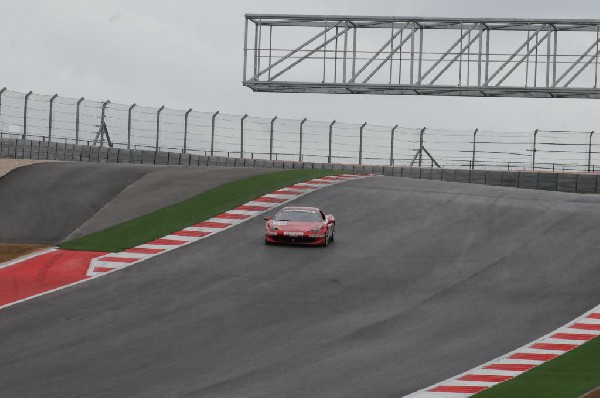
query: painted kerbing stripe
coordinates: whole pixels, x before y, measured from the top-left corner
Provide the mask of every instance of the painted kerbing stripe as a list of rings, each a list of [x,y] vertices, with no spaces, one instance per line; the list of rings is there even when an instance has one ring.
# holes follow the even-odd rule
[[[486,389],[513,378],[565,353],[600,335],[600,305],[572,321],[533,342],[473,369],[431,386],[406,396],[406,398],[430,398],[447,397],[466,398]]]
[[[129,256],[125,256],[121,253],[114,253],[109,256],[93,260],[88,271],[89,276],[96,277],[109,272],[117,268],[123,268],[145,260],[152,257],[207,237],[238,224],[246,221],[275,207],[294,199],[330,185],[354,179],[364,178],[364,176],[352,176],[348,175],[341,178],[334,176],[329,177],[327,182],[317,179],[307,181],[273,191],[233,209],[215,216],[205,221],[195,224],[180,231],[174,232],[166,236],[138,246],[137,249],[142,251],[155,249],[161,251],[156,253],[140,253],[137,257],[135,252]],[[126,258],[124,262],[119,262],[118,258]],[[306,188],[301,190],[291,187]],[[111,258],[109,261],[105,261],[106,257]]]
[[[6,301],[0,305],[0,309],[69,287],[107,274],[125,268],[143,261],[208,237],[237,225],[292,200],[330,185],[354,179],[364,178],[364,175],[346,175],[344,176],[332,176],[330,182],[324,183],[319,179],[307,181],[293,185],[294,189],[290,187],[281,188],[207,220],[194,224],[179,231],[173,232],[163,237],[129,248],[117,253],[100,253],[69,251],[70,255],[87,255],[88,257],[79,261],[78,267],[83,266],[82,273],[79,279],[67,281],[63,286],[56,285],[40,292],[35,292],[29,296],[16,297],[13,301]],[[45,258],[37,258],[46,253],[63,250],[56,248],[53,248],[0,265],[0,269],[14,265],[20,267],[23,262],[29,260],[46,262]]]

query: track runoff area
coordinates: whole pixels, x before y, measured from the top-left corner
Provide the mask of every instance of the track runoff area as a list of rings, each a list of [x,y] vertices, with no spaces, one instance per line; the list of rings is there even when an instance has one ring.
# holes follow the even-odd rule
[[[285,203],[321,189],[347,181],[361,179],[367,176],[339,175],[318,178],[279,189],[226,212],[158,239],[115,253],[76,251],[53,249],[0,265],[0,281],[11,281],[12,287],[4,285],[0,295],[0,308],[4,308],[121,270],[149,259],[209,237],[236,226]],[[469,397],[512,379],[521,374],[559,357],[600,335],[600,305],[554,331],[520,348],[458,375],[408,395],[409,398]]]
[[[209,237],[264,213],[276,207],[320,189],[326,187],[350,180],[365,178],[365,175],[344,174],[340,175],[326,176],[291,185],[262,196],[240,206],[201,222],[159,238],[116,253],[73,250],[65,250],[56,248],[5,263],[0,265],[0,280],[8,281],[0,292],[0,309],[103,276],[109,273],[123,269],[168,252]]]

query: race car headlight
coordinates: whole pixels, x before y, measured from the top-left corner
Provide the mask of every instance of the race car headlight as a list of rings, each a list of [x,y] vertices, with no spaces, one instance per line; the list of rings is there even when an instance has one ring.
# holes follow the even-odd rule
[[[321,225],[323,226],[320,226],[311,230],[310,232],[314,232],[314,233],[322,231],[324,231],[326,227],[326,225]]]

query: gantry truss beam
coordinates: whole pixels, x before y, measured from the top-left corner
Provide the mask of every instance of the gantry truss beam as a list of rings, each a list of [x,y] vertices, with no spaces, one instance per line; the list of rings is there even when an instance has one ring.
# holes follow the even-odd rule
[[[436,18],[247,14],[245,24],[243,84],[256,91],[355,94],[440,95],[498,97],[569,98],[600,98],[598,86],[598,65],[600,53],[600,20],[562,20],[477,18]]]

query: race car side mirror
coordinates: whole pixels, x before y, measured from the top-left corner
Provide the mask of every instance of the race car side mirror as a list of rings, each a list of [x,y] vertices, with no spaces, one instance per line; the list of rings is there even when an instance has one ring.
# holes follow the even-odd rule
[[[270,217],[264,217],[265,222],[266,221],[269,221],[270,219]]]

